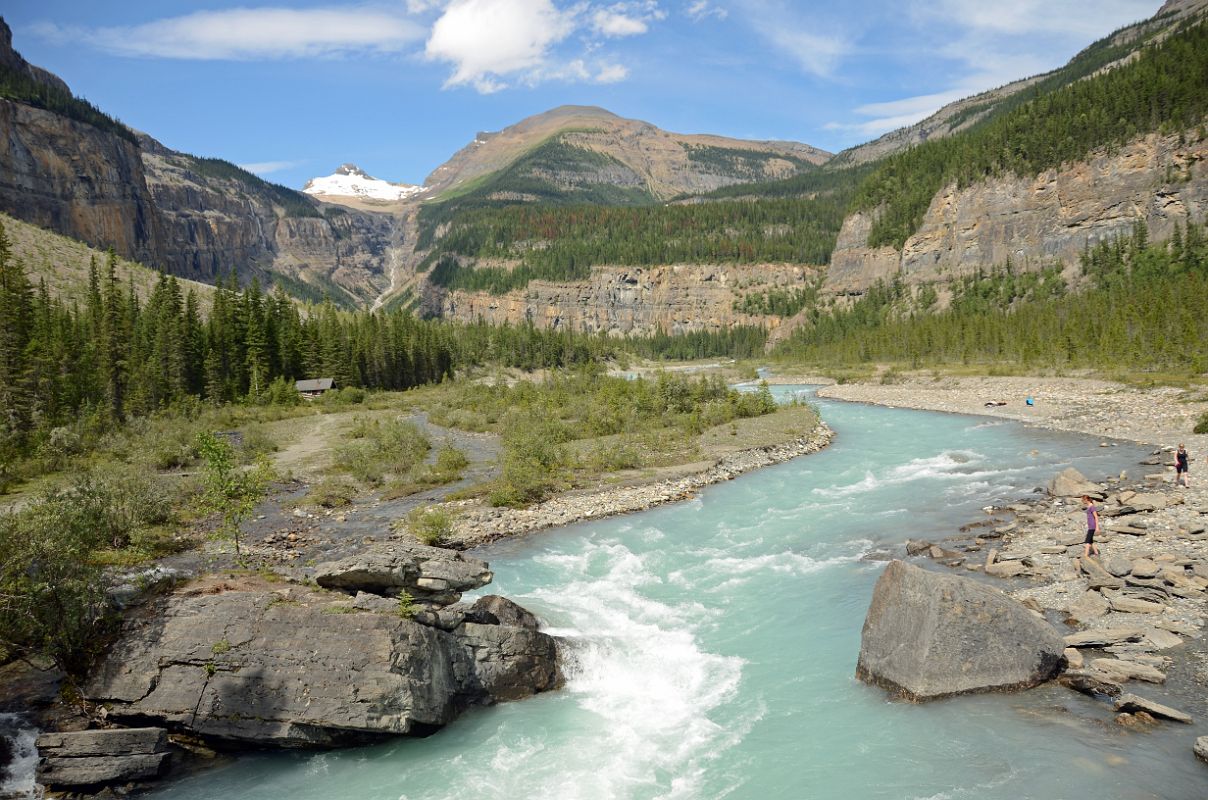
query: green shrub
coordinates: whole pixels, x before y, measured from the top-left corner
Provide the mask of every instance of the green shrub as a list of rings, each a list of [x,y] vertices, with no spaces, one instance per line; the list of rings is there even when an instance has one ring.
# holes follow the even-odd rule
[[[85,499],[75,490],[49,492],[19,512],[0,515],[0,648],[12,655],[42,654],[71,676],[83,676],[111,622],[111,610],[105,592],[100,566],[92,559],[93,552],[109,543],[102,505],[91,491]]]
[[[417,540],[424,544],[432,546],[438,546],[447,541],[451,536],[453,528],[453,517],[447,510],[439,508],[417,509],[410,514],[407,519],[407,528]]]
[[[333,461],[334,467],[353,476],[356,480],[374,485],[380,484],[387,475],[404,476],[422,462],[431,446],[429,438],[413,423],[400,419],[386,420],[357,418],[348,434],[352,440],[336,448]]]
[[[337,508],[347,506],[351,504],[357,493],[356,487],[349,482],[338,478],[326,478],[312,486],[305,499],[307,503],[326,508]]]
[[[1208,413],[1204,413],[1198,420],[1194,428],[1194,433],[1199,434],[1208,434]]]
[[[420,610],[414,599],[408,592],[404,591],[398,598],[398,605],[397,612],[398,616],[404,619],[413,619],[416,613]]]

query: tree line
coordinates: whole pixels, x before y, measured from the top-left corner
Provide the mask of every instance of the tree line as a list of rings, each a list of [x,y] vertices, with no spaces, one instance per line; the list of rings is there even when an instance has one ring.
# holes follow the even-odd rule
[[[998,271],[970,276],[956,283],[951,303],[943,312],[927,313],[922,291],[914,294],[899,282],[875,286],[847,310],[814,309],[810,320],[776,351],[781,356],[821,364],[849,364],[884,361],[921,365],[951,363],[1008,363],[1028,367],[1075,367],[1208,372],[1208,233],[1202,223],[1176,227],[1170,240],[1153,245],[1143,224],[1127,235],[1087,248],[1080,260],[1080,276],[1072,290],[1067,288],[1056,267],[1034,272],[1018,272],[1009,265]]]
[[[92,261],[86,300],[69,304],[51,295],[43,281],[34,286],[0,226],[0,457],[11,458],[31,451],[53,428],[86,419],[103,427],[193,401],[269,403],[296,398],[292,381],[309,377],[332,377],[339,386],[399,390],[450,378],[458,367],[494,362],[530,370],[610,359],[619,351],[616,342],[599,336],[537,330],[531,326],[456,325],[418,318],[403,311],[373,313],[342,311],[330,303],[302,308],[280,290],[265,294],[256,283],[239,290],[233,278],[219,282],[207,313],[192,289],[184,293],[175,277],[163,274],[145,300],[117,276],[113,252],[103,266]]]

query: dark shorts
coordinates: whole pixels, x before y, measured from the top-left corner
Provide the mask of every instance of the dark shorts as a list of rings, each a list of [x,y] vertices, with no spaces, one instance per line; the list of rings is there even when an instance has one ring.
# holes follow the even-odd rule
[[[1178,465],[1176,468],[1176,473],[1181,474],[1187,472],[1188,468],[1186,466]]]
[[[1088,529],[1084,542],[1086,544],[1093,544],[1094,542],[1095,529]]]

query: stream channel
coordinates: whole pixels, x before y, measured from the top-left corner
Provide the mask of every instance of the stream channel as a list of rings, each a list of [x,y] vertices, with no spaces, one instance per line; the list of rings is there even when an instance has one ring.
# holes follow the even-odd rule
[[[942,538],[981,515],[984,506],[1018,500],[1070,463],[1095,481],[1135,466],[1147,450],[1127,444],[1101,449],[1098,440],[981,418],[823,401],[817,403],[838,436],[827,450],[708,488],[690,501],[637,514],[560,528],[483,548],[474,554],[490,561],[497,577],[486,590],[513,598],[538,614],[550,631],[569,640],[564,690],[470,713],[432,737],[326,753],[252,754],[172,784],[153,796],[169,800],[576,800],[885,798],[929,800],[1202,798],[1208,795],[1203,767],[1190,755],[1191,743],[1204,726],[1164,726],[1144,735],[1113,726],[1109,706],[1053,685],[1017,695],[970,696],[922,705],[899,704],[853,679],[864,615],[883,561],[868,554],[900,551],[906,538]],[[779,398],[810,394],[806,387],[775,387]],[[1071,530],[1084,524],[1072,505]]]

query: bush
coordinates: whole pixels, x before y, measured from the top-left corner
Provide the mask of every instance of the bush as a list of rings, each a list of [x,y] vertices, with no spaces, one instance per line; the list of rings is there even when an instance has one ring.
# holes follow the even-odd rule
[[[352,441],[345,443],[336,449],[333,462],[336,469],[351,474],[356,480],[374,485],[380,484],[386,475],[405,476],[425,458],[431,446],[430,440],[415,424],[401,419],[385,420],[358,418],[348,434]]]
[[[1208,413],[1204,413],[1200,418],[1195,425],[1193,432],[1197,434],[1208,434]]]
[[[21,512],[0,515],[0,648],[14,655],[41,655],[49,658],[61,669],[75,678],[84,675],[112,618],[105,593],[100,566],[93,560],[94,551],[109,544],[105,508],[96,492],[74,489],[48,492]]]
[[[325,508],[338,508],[350,505],[357,492],[356,488],[348,481],[336,478],[326,478],[312,487],[306,496],[305,502]]]
[[[407,528],[417,540],[426,545],[437,546],[447,541],[452,533],[453,516],[447,511],[440,508],[430,508],[428,509],[417,509],[410,514],[407,519]]]
[[[489,496],[492,505],[518,507],[538,502],[564,482],[559,474],[570,467],[570,457],[561,443],[565,440],[566,432],[564,426],[546,419],[513,413],[504,426],[502,465],[501,475]]]

